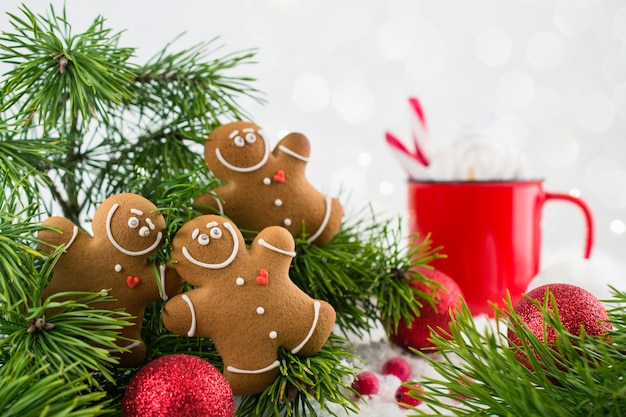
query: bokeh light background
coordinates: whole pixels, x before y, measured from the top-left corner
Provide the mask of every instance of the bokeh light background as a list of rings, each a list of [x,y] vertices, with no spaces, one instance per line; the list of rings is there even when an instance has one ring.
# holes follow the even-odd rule
[[[51,2],[59,12],[64,4],[75,31],[84,30],[96,15],[103,15],[113,31],[124,31],[121,44],[138,48],[136,62],[142,63],[183,32],[173,49],[186,47],[218,37],[224,47],[218,54],[257,48],[257,64],[241,68],[238,72],[258,79],[254,86],[265,93],[266,105],[243,102],[253,118],[275,141],[290,130],[305,133],[313,144],[307,175],[319,189],[339,196],[352,213],[370,204],[384,216],[406,215],[406,176],[384,141],[384,131],[391,130],[409,142],[412,118],[406,98],[417,95],[424,105],[430,132],[429,151],[449,147],[467,124],[482,126],[504,143],[524,151],[534,176],[545,178],[545,189],[578,194],[592,207],[596,226],[596,243],[593,257],[621,263],[626,254],[626,3],[620,0],[388,0],[320,0],[140,1],[124,0],[92,1],[65,0]],[[583,255],[584,219],[576,207],[555,201],[546,206],[543,219],[544,241],[543,265]],[[26,3],[32,11],[45,13],[50,2],[35,0]],[[16,13],[21,1],[3,0],[1,10]],[[0,16],[0,29],[7,30],[8,18]]]

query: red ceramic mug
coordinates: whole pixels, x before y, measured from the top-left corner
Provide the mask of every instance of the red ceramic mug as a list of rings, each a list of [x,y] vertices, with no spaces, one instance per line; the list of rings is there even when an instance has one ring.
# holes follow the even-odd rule
[[[508,290],[514,303],[520,298],[539,269],[541,245],[541,214],[544,203],[551,200],[561,200],[575,204],[582,210],[586,223],[586,243],[584,258],[590,257],[593,240],[593,222],[590,209],[582,200],[567,194],[545,192],[541,180],[515,181],[463,181],[459,182],[409,181],[409,231],[422,237],[429,233],[434,246],[443,246],[441,253],[448,257],[433,261],[432,266],[446,273],[458,283],[464,295],[465,300],[473,315],[485,314],[494,315],[489,302],[502,306]]]

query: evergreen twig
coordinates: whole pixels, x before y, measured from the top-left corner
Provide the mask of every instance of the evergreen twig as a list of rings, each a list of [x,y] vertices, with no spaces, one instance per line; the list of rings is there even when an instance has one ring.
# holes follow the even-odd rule
[[[105,392],[90,391],[88,384],[81,379],[74,380],[70,385],[61,374],[51,373],[48,365],[43,361],[34,363],[30,357],[22,357],[12,370],[16,373],[10,374],[0,371],[0,394],[0,414],[4,417],[35,417],[48,416],[71,417],[88,417],[113,415],[113,411],[109,406],[109,401],[105,399]],[[67,369],[71,371],[74,365],[70,365]]]
[[[415,410],[418,415],[438,416],[443,413],[461,416],[518,416],[522,415],[545,416],[623,416],[626,412],[626,385],[623,380],[626,373],[626,320],[626,312],[623,307],[626,300],[626,293],[616,292],[612,303],[619,307],[610,310],[609,315],[613,328],[608,337],[570,334],[561,322],[558,311],[551,309],[549,301],[535,303],[544,321],[544,326],[553,328],[556,335],[554,343],[544,342],[535,335],[514,310],[510,299],[503,309],[494,306],[495,324],[486,328],[479,328],[466,305],[452,316],[453,320],[448,334],[431,334],[439,354],[434,356],[418,352],[438,373],[440,377],[426,378],[418,383],[424,387],[424,392],[413,389],[412,395],[428,404],[428,410]],[[523,346],[510,345],[506,332],[511,327]]]
[[[354,358],[354,352],[347,347],[347,341],[335,335],[331,335],[327,343],[317,355],[305,359],[282,349],[279,356],[281,362],[280,375],[271,386],[266,389],[263,393],[244,398],[237,410],[237,416],[263,417],[276,416],[285,416],[300,417],[316,415],[318,410],[325,411],[333,415],[337,415],[329,408],[330,404],[339,405],[346,412],[357,412],[358,408],[352,398],[357,398],[356,392],[349,386],[358,370],[347,363],[347,359]]]
[[[402,234],[401,219],[390,219],[378,220],[370,210],[367,215],[356,216],[352,219],[346,219],[335,237],[323,247],[312,245],[303,238],[296,239],[297,255],[293,263],[290,275],[294,282],[312,297],[327,300],[336,310],[338,327],[346,334],[350,332],[359,335],[369,332],[375,323],[381,321],[387,331],[396,327],[400,320],[412,321],[418,315],[421,304],[432,302],[431,293],[416,290],[408,284],[414,279],[427,283],[431,281],[413,270],[416,265],[424,265],[438,257],[439,248],[431,249],[428,237],[418,244],[408,243]]]

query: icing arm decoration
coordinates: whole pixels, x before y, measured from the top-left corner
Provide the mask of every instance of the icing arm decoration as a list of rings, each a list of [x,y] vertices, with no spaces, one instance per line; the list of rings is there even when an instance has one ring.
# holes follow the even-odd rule
[[[186,294],[182,294],[182,299],[187,303],[191,313],[191,323],[190,328],[187,334],[188,337],[192,337],[195,335],[196,329],[196,318],[195,309],[191,300]]]
[[[286,251],[276,247],[272,245],[263,239],[262,238],[258,240],[258,244],[268,249],[273,251],[287,256],[293,257],[297,256],[295,251]]]
[[[284,153],[304,162],[308,162],[309,158],[297,153],[289,148],[283,145],[279,145],[279,149],[284,152]]]

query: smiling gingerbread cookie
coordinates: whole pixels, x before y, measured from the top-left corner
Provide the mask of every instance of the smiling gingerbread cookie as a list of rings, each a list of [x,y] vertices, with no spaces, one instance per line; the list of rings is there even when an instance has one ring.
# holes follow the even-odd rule
[[[150,302],[167,299],[167,295],[174,295],[182,289],[182,283],[174,270],[163,265],[158,266],[161,283],[157,282],[149,257],[155,253],[162,244],[165,231],[165,220],[154,204],[139,195],[124,193],[107,198],[95,212],[92,225],[93,238],[65,218],[55,216],[44,221],[44,225],[53,228],[40,230],[38,238],[44,243],[41,248],[44,253],[51,253],[54,247],[63,246],[64,250],[54,267],[52,279],[44,290],[44,298],[56,293],[73,291],[86,292],[98,292],[106,289],[115,301],[104,303],[98,307],[112,310],[121,308],[135,317],[133,326],[124,327],[120,335],[133,341],[120,341],[118,345],[128,350],[120,355],[119,366],[125,367],[138,365],[145,357],[146,347],[141,338],[141,325],[145,308]]]
[[[173,240],[172,258],[176,261],[175,268],[182,278],[195,288],[174,297],[166,303],[163,315],[163,322],[167,329],[176,334],[190,337],[197,336],[211,338],[224,363],[224,374],[235,395],[251,395],[261,392],[275,380],[279,372],[278,348],[283,348],[301,356],[311,356],[321,349],[331,333],[335,319],[335,311],[327,302],[310,298],[293,283],[288,274],[295,247],[293,237],[283,227],[273,226],[263,229],[247,250],[242,234],[233,223],[219,215],[204,215],[190,221],[177,232]]]
[[[305,168],[309,159],[310,147],[308,139],[300,133],[290,133],[281,140],[271,153],[269,143],[262,130],[251,122],[237,121],[220,126],[211,133],[205,144],[204,156],[209,168],[217,178],[227,183],[212,190],[217,197],[209,193],[200,196],[195,202],[196,209],[204,213],[216,213],[223,214],[235,221],[241,230],[257,232],[268,226],[283,226],[296,238],[306,233],[307,240],[321,246],[329,242],[341,226],[343,210],[339,200],[322,194],[309,183],[305,176]]]

